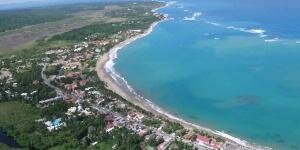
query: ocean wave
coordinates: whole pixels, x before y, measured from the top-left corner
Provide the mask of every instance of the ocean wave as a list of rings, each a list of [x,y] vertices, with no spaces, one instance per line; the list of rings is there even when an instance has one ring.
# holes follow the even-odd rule
[[[193,17],[184,17],[183,21],[184,20],[189,21],[197,20],[195,19],[203,14],[200,12],[196,12],[191,16]]]
[[[224,26],[218,23],[209,21],[205,21],[206,23],[216,26],[224,27]]]
[[[259,35],[259,37],[263,37],[261,38],[267,37],[266,33],[265,35],[266,31],[265,30],[260,28],[256,29],[249,29],[240,27],[230,26],[223,25],[219,23],[209,21],[205,21],[206,23],[216,26],[221,27],[232,30],[239,31],[243,32],[248,33]]]
[[[296,41],[296,44],[300,44],[300,41]]]
[[[272,39],[266,39],[263,41],[267,42],[272,43],[270,42],[275,42],[279,41],[279,38],[274,38]]]

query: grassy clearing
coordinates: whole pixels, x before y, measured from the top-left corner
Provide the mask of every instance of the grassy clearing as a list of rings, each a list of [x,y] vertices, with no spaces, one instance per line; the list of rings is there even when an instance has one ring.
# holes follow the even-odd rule
[[[83,27],[90,24],[98,22],[116,22],[125,20],[121,18],[116,18],[106,17],[104,14],[109,11],[113,11],[109,8],[105,9],[94,9],[90,10],[84,9],[73,12],[73,14],[58,20],[50,22],[45,22],[38,24],[30,25],[25,27],[0,33],[0,54],[10,53],[27,48],[31,48],[35,46],[38,39],[45,37],[50,37],[54,35],[60,34],[64,32],[70,31],[74,29]]]

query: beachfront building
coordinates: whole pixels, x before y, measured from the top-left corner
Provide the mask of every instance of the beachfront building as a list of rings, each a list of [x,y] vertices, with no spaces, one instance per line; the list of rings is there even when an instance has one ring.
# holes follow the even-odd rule
[[[216,141],[205,136],[199,135],[197,135],[196,140],[200,146],[201,145],[204,146],[209,147],[214,150],[221,150],[222,148],[222,144],[217,142]]]

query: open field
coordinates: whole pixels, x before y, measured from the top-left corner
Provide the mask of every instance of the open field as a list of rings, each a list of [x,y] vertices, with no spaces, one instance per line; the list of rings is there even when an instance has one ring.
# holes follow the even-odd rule
[[[122,7],[113,4],[111,5],[107,5],[102,9],[92,9],[88,10],[84,9],[81,11],[77,11],[70,16],[70,17],[53,22],[48,22],[35,25],[27,26],[20,29],[12,30],[0,33],[0,54],[10,53],[21,49],[28,48],[35,44],[36,40],[44,37],[48,37],[65,32],[70,31],[77,28],[80,28],[87,25],[98,22],[104,23],[113,22],[117,22],[126,20],[125,18],[111,17],[110,13],[111,11],[122,10]]]

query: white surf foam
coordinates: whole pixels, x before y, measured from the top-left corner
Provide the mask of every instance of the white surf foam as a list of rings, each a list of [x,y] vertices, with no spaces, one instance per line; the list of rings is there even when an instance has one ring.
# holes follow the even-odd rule
[[[205,21],[206,23],[216,26],[232,30],[239,31],[247,33],[256,34],[260,37],[262,37],[263,38],[268,36],[265,33],[267,32],[263,29],[249,29],[240,27],[230,26],[223,25],[219,23],[209,21]]]
[[[265,35],[265,33],[266,31],[262,29],[248,29],[250,30],[245,30],[245,32],[252,33],[253,34],[257,34],[261,37],[265,37],[268,35]]]
[[[259,29],[249,29],[251,30],[246,30],[247,32],[257,34],[261,34],[265,33],[265,30]]]
[[[205,21],[206,23],[216,26],[225,27],[220,24],[215,22],[213,22],[209,21]]]
[[[270,43],[272,42],[276,42],[279,41],[279,38],[274,38],[272,39],[267,39],[263,41]]]
[[[189,21],[197,20],[195,19],[203,14],[200,12],[196,12],[191,16],[193,17],[184,17],[183,21],[184,20]]]

